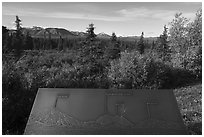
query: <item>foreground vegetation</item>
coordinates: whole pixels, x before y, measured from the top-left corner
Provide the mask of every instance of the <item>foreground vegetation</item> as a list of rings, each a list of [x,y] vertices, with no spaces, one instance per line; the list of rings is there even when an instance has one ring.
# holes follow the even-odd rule
[[[174,90],[184,121],[192,134],[201,134],[201,130],[200,126],[193,126],[201,122],[201,84],[194,87],[190,86],[185,88],[186,86],[200,80],[193,74],[187,71],[172,68],[168,66],[145,59],[145,55],[140,61],[137,65],[132,64],[131,60],[123,64],[123,56],[130,57],[124,51],[121,58],[111,62],[109,67],[99,69],[94,67],[93,62],[82,66],[78,57],[79,55],[73,51],[68,52],[46,51],[27,51],[18,61],[10,59],[7,61],[3,62],[3,115],[3,130],[4,134],[22,134],[24,130],[36,93],[39,87],[50,88],[132,88],[139,89],[144,88],[152,89],[184,87],[184,88],[180,88]],[[117,65],[117,61],[120,61],[123,65],[121,67]],[[134,53],[140,56],[137,52]]]
[[[201,83],[197,83],[192,85],[176,89],[174,89],[174,93],[176,97],[177,101],[184,123],[186,126],[189,133],[190,134],[196,135],[197,134],[201,135],[202,133],[202,85]]]

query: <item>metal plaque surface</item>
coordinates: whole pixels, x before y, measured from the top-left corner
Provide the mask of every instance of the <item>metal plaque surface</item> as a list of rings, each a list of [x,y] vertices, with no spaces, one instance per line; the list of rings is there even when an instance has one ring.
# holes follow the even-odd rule
[[[57,135],[66,134],[93,134],[98,135],[103,134],[108,135],[113,134],[117,135],[120,134],[124,135],[137,134],[149,135],[150,134],[155,135],[159,134],[168,135],[175,134],[173,135],[187,134],[186,129],[183,123],[177,104],[175,97],[172,90],[136,90],[122,89],[118,90],[104,89],[80,89],[40,88],[36,96],[24,134],[37,134],[46,135],[53,134]]]

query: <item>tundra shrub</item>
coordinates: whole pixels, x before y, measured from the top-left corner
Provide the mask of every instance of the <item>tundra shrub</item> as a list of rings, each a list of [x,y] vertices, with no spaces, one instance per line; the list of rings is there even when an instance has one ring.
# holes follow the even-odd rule
[[[158,61],[156,61],[148,54],[140,54],[136,51],[128,52],[126,51],[121,53],[121,58],[116,60],[111,61],[111,66],[109,70],[108,76],[111,83],[111,86],[115,88],[127,88],[146,89],[154,89],[163,88],[168,80],[168,75],[170,75],[170,71],[167,66]]]

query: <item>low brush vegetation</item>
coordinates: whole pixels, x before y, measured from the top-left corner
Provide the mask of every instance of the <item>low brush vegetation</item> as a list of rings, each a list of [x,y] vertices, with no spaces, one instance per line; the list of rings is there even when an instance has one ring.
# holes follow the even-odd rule
[[[176,97],[180,108],[183,119],[191,134],[201,134],[201,84],[196,86],[186,86],[200,80],[194,74],[189,71],[185,71],[180,69],[176,69],[153,59],[146,55],[141,55],[136,51],[132,53],[122,52],[120,58],[110,61],[110,65],[105,68],[100,68],[98,64],[104,62],[100,60],[96,63],[91,62],[84,65],[81,60],[75,61],[81,55],[78,55],[72,51],[68,52],[46,51],[27,51],[24,56],[17,61],[13,60],[3,62],[3,68],[2,73],[3,81],[2,85],[3,91],[3,128],[4,134],[22,134],[24,130],[38,88],[111,88],[157,89],[169,89],[176,88],[174,91]]]
[[[197,83],[190,86],[186,86],[181,88],[174,89],[174,93],[176,97],[177,101],[184,123],[186,126],[189,133],[190,134],[194,135],[198,134],[201,135],[202,133],[202,85],[201,83]]]

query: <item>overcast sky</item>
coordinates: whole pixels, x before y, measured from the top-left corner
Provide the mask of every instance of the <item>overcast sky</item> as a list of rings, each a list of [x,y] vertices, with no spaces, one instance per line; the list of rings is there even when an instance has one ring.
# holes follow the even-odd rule
[[[104,3],[80,3],[82,2],[74,3],[69,2],[65,3],[60,2],[44,3],[33,3],[29,2],[25,3],[3,2],[2,5],[2,25],[10,28],[14,27],[15,16],[18,15],[22,21],[23,26],[25,27],[40,26],[45,28],[50,27],[57,27],[64,28],[69,30],[78,31],[86,31],[86,29],[90,23],[94,23],[96,28],[94,33],[106,32],[104,33],[110,34],[114,31],[118,35],[125,36],[140,35],[142,31],[147,36],[159,36],[162,32],[164,25],[169,23],[177,12],[182,12],[185,17],[193,19],[197,10],[202,7],[201,2],[189,3],[190,2],[180,3],[176,2],[170,3],[165,2],[163,3],[154,2],[154,3],[147,2],[143,3],[139,2],[127,3],[122,2],[122,3],[117,2],[109,3],[108,2]]]

